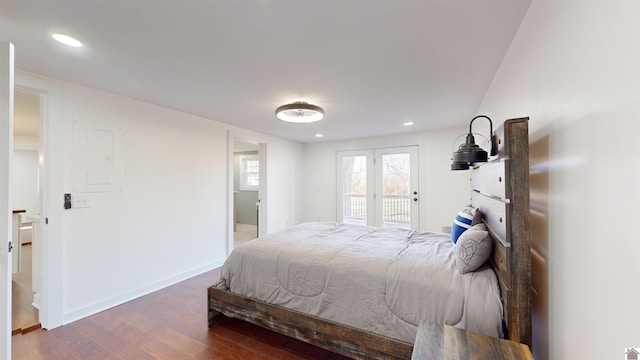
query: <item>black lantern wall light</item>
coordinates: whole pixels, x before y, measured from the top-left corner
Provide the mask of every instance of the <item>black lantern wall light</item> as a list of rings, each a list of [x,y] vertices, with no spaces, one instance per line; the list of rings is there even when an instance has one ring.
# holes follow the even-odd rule
[[[451,170],[468,170],[473,163],[488,162],[488,156],[487,152],[475,144],[475,139],[472,130],[472,125],[475,120],[479,118],[484,118],[488,120],[490,125],[490,136],[489,140],[491,145],[490,154],[494,157],[497,153],[497,143],[495,135],[493,134],[492,123],[491,119],[487,116],[483,115],[478,115],[471,120],[469,127],[469,133],[467,134],[465,143],[461,145],[453,154],[451,168]]]

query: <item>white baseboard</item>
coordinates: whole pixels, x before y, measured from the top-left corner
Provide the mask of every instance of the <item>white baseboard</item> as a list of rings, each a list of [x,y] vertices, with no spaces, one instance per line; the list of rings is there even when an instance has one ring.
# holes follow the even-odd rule
[[[149,285],[134,291],[117,296],[104,301],[74,310],[63,314],[63,325],[65,325],[127,302],[177,283],[219,267],[223,265],[225,259],[222,259],[187,271],[163,280]],[[203,296],[205,296],[205,289],[203,289]]]

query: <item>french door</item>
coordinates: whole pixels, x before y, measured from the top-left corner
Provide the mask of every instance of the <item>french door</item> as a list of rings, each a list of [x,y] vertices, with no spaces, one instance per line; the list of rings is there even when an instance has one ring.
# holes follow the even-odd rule
[[[337,185],[338,222],[373,226],[410,228],[415,229],[419,228],[418,155],[418,146],[413,146],[337,152]]]

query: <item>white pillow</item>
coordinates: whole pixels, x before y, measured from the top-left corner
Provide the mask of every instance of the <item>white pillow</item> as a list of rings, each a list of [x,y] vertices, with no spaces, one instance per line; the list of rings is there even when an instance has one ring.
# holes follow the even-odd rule
[[[484,224],[478,224],[471,227],[460,235],[456,244],[456,266],[460,273],[465,273],[474,271],[486,262],[491,253],[493,242],[491,237]]]

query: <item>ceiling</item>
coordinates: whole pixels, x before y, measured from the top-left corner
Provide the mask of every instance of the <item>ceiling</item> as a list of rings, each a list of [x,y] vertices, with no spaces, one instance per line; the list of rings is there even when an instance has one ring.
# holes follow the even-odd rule
[[[54,1],[0,0],[0,40],[15,43],[15,68],[99,89],[241,127],[305,143],[420,131],[467,125],[479,105],[515,34],[531,0],[306,0],[225,0],[221,1],[165,0],[58,0]],[[325,120],[310,124],[285,123],[275,118],[274,111],[280,105],[301,99],[325,108]],[[56,32],[70,35],[85,43],[84,47],[77,49],[58,44],[49,36]],[[321,139],[314,137],[317,132],[325,135]],[[414,126],[402,126],[411,120]]]

